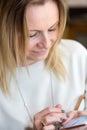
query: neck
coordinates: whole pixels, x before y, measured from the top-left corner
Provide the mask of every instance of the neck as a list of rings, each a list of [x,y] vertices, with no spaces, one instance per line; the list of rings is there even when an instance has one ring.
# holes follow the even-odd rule
[[[26,62],[24,63],[21,62],[17,64],[18,67],[22,67],[26,66],[31,65],[37,62],[38,61],[30,60],[26,60],[28,61],[24,61]]]

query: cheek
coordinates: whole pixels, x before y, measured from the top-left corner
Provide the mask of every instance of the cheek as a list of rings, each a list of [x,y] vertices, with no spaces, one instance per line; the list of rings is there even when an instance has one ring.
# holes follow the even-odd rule
[[[54,32],[56,33],[52,34],[52,36],[51,36],[53,41],[53,45],[55,43],[58,38],[58,32]]]
[[[58,28],[55,34],[55,38],[57,41],[59,33]]]
[[[58,39],[59,29],[57,28],[55,32],[51,33],[51,38],[52,38],[54,42]]]
[[[32,42],[31,44],[31,41],[27,41],[27,51],[31,51],[35,46],[36,45]]]

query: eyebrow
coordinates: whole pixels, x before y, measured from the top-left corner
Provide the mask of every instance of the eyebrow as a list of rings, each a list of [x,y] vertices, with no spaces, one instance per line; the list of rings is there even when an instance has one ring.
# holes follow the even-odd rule
[[[56,22],[56,23],[52,25],[49,29],[53,27],[59,23],[59,21]]]
[[[49,29],[53,27],[57,24],[59,23],[58,19]],[[27,30],[30,31],[41,31],[39,30],[35,29],[37,30]]]

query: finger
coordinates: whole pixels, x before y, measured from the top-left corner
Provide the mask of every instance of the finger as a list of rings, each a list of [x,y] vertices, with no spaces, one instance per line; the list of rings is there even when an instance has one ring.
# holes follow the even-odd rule
[[[65,113],[65,110],[62,109],[62,105],[60,104],[59,104],[54,107],[59,108],[60,108],[62,113]]]
[[[34,120],[34,124],[36,127],[37,128],[41,128],[42,127],[41,124],[43,123],[41,123],[44,117],[50,114],[55,113],[61,113],[61,109],[59,108],[54,108],[56,107],[52,108],[47,108],[41,111],[36,114],[35,113]]]
[[[55,126],[53,124],[51,125],[45,126],[41,129],[44,130],[55,130]]]
[[[64,125],[68,123],[73,119],[77,117],[77,111],[72,111],[68,113],[67,116],[68,117],[67,120],[62,124]]]
[[[62,109],[62,105],[60,104],[58,104],[54,107]]]
[[[64,122],[67,118],[65,113],[51,113],[51,114],[44,116],[43,120],[42,118],[43,122],[47,125],[52,124],[55,122]]]
[[[64,114],[62,113],[61,112],[61,108],[57,108],[53,107],[54,108],[47,108],[41,111],[36,114],[35,113],[34,119],[34,123],[37,128],[39,127],[40,128],[42,123],[41,123],[44,118],[45,117],[51,114],[55,113],[54,117],[55,116],[56,120],[55,118],[53,122],[52,120],[51,123],[56,121],[60,121],[59,117],[57,117],[57,119],[55,115],[60,113],[60,114]],[[47,122],[48,125],[50,123],[48,122]],[[46,122],[44,123],[46,124]],[[51,116],[52,118],[52,115]]]
[[[54,108],[49,107],[39,112],[34,116],[37,118],[41,118],[51,113],[61,113],[61,109],[59,108],[52,107]]]
[[[83,116],[87,115],[87,110],[85,111],[77,111],[77,117]]]

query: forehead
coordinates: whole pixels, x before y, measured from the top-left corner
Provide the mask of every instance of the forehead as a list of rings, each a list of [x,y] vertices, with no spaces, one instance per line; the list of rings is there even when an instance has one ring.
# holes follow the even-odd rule
[[[49,1],[42,5],[38,4],[37,6],[37,4],[28,6],[26,10],[26,17],[28,29],[29,27],[31,29],[32,28],[36,28],[36,29],[41,27],[41,28],[45,27],[43,28],[50,26],[56,22],[57,21],[59,21],[59,12],[57,4],[53,1],[49,0],[51,1]]]

